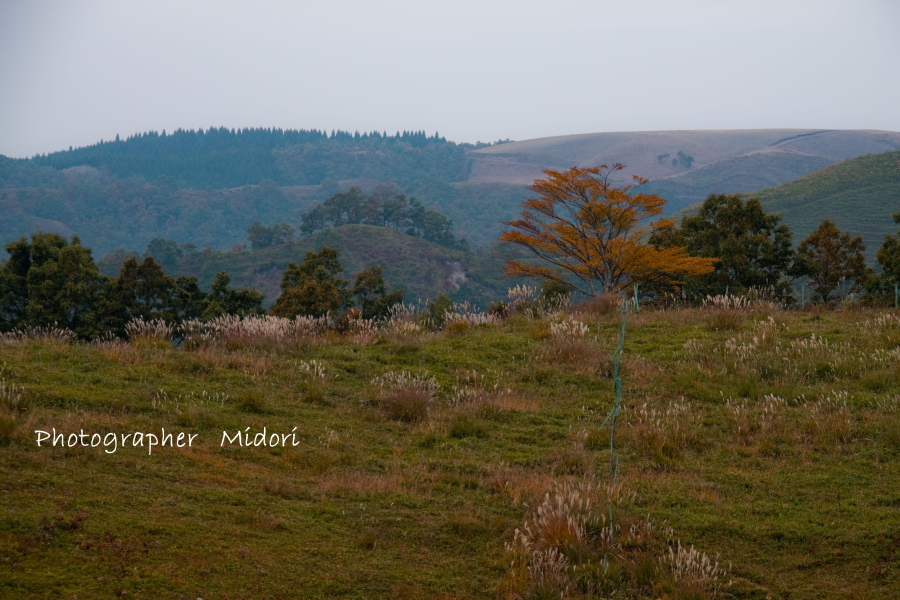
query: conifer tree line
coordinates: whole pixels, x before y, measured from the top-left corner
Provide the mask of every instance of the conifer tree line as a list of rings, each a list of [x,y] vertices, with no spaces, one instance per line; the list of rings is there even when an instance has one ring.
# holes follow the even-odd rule
[[[390,135],[385,132],[358,132],[259,128],[230,129],[222,127],[196,130],[179,129],[172,133],[151,131],[75,149],[36,156],[29,160],[32,165],[60,170],[83,165],[106,169],[120,178],[140,177],[151,182],[161,176],[173,177],[179,187],[224,189],[256,184],[268,179],[283,185],[318,185],[328,178],[341,179],[368,177],[385,181],[393,179],[406,180],[433,177],[448,181],[458,181],[465,173],[464,153],[468,145],[449,142],[437,133],[430,135],[423,131],[403,131]]]
[[[75,236],[69,241],[57,233],[37,233],[5,246],[10,258],[0,266],[0,332],[37,327],[57,327],[71,330],[81,339],[91,339],[106,335],[125,335],[126,325],[134,319],[161,320],[171,323],[195,319],[207,321],[225,315],[247,316],[264,314],[262,293],[249,288],[234,289],[229,286],[230,276],[224,271],[217,274],[209,292],[200,289],[196,276],[168,276],[161,265],[149,255],[141,260],[134,256],[126,259],[117,277],[109,277],[100,273],[89,249]],[[336,250],[325,247],[318,253],[309,252],[301,264],[289,263],[281,285],[282,293],[272,310],[273,314],[290,318],[301,315],[336,316],[341,310],[354,308],[354,315],[372,319],[386,317],[392,305],[404,301],[401,289],[387,294],[380,267],[374,266],[359,273],[353,286],[338,277],[343,269],[338,261]],[[155,246],[164,249],[169,245],[162,243]]]
[[[868,303],[886,303],[900,282],[900,232],[886,237],[876,256],[882,272],[877,273],[865,262],[862,238],[841,231],[827,219],[794,249],[790,230],[777,215],[766,213],[759,200],[735,195],[711,195],[705,200],[696,215],[684,217],[679,225],[671,221],[657,222],[644,244],[638,240],[628,251],[638,259],[639,270],[621,272],[605,286],[641,283],[645,294],[661,296],[677,290],[689,296],[729,293],[742,294],[754,288],[768,288],[774,298],[788,303],[796,298],[796,281],[810,290],[810,299],[824,304],[860,292]],[[263,293],[248,288],[232,289],[228,273],[220,271],[208,292],[201,289],[195,276],[168,276],[163,268],[174,268],[186,246],[162,239],[152,240],[144,257],[126,256],[117,277],[101,275],[90,251],[74,235],[70,241],[57,233],[37,233],[4,246],[10,258],[0,265],[0,333],[24,327],[63,326],[85,339],[111,333],[122,336],[129,321],[139,318],[176,322],[188,319],[208,320],[224,315],[263,315]],[[336,250],[328,247],[307,254],[302,263],[290,263],[282,276],[281,292],[270,313],[287,318],[303,315],[334,318],[348,309],[363,318],[383,318],[404,297],[401,289],[387,293],[381,268],[375,265],[358,274],[353,284],[339,277],[343,270]],[[450,220],[387,188],[378,188],[369,194],[355,188],[332,197],[305,215],[300,229],[305,232],[350,223],[369,223],[399,229],[447,245],[454,244]],[[556,220],[560,213],[536,203],[531,209],[531,220],[509,223],[528,233],[509,241],[528,245],[531,235],[549,247],[565,245],[541,229],[537,208]],[[685,268],[680,282],[646,267],[645,254],[658,261],[699,259],[703,269]],[[290,240],[294,230],[283,223],[270,228],[257,224],[251,227],[251,241],[256,246]],[[512,262],[558,289],[567,282],[551,267]],[[601,262],[591,260],[572,271],[590,277],[602,276]],[[572,237],[577,229],[566,224],[555,230]],[[582,218],[586,213],[582,210],[571,213]],[[900,212],[892,217],[900,225]]]

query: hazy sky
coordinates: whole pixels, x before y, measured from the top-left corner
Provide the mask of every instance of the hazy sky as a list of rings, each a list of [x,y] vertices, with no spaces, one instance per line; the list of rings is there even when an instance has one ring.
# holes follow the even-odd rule
[[[341,1],[126,1],[0,0],[0,154],[23,157],[151,130],[229,126],[437,132],[458,143],[606,131],[771,128],[900,129],[900,0],[567,0]]]

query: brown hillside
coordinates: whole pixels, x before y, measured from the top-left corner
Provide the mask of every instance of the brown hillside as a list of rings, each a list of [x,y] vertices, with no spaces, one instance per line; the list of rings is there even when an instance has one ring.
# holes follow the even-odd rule
[[[866,154],[883,152],[900,148],[900,132],[848,130],[769,129],[765,130],[676,131],[597,133],[550,137],[498,145],[470,152],[469,182],[499,182],[526,185],[542,175],[542,169],[563,169],[573,166],[591,166],[605,163],[620,162],[626,165],[628,174],[635,173],[650,179],[676,179],[709,165],[761,152],[780,151],[820,157],[832,162]],[[672,164],[679,151],[694,158],[692,165]],[[661,161],[657,157],[670,155]]]

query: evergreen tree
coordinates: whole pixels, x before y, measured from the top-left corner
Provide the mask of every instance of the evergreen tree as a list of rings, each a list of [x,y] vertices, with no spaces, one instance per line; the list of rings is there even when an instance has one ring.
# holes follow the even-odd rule
[[[155,238],[148,243],[145,255],[147,257],[152,257],[158,263],[167,269],[172,270],[177,268],[179,259],[183,256],[183,251],[175,241],[159,238]]]
[[[888,283],[893,284],[900,283],[900,230],[896,235],[892,235],[885,236],[885,240],[877,253],[877,259],[883,270],[883,277]],[[893,214],[894,223],[900,224],[900,212]]]
[[[70,243],[57,233],[37,233],[32,235],[30,242],[24,238],[5,246],[11,258],[0,268],[0,327],[7,331],[19,326],[57,326],[70,329],[83,338],[93,337],[101,332],[101,316],[98,311],[108,278],[100,274],[88,248],[82,247],[78,238],[74,235]]]
[[[120,320],[118,326],[107,325],[121,332],[128,321],[138,318],[146,320],[159,319],[171,322],[177,319],[176,295],[177,285],[175,280],[164,273],[162,266],[149,255],[139,264],[135,258],[129,258],[123,264],[118,277],[112,285],[109,299],[111,303],[106,312],[113,322]]]
[[[683,217],[679,230],[671,227],[657,230],[651,238],[651,242],[659,247],[674,247],[683,246],[690,255],[718,259],[713,272],[694,281],[694,285],[709,294],[722,294],[727,289],[739,293],[751,287],[774,286],[781,295],[790,288],[784,277],[791,265],[794,254],[791,245],[792,235],[787,225],[782,225],[780,216],[766,213],[758,199],[744,200],[740,194],[731,195],[713,194],[706,198],[696,216]]]
[[[280,287],[282,292],[272,309],[274,315],[290,318],[300,315],[325,316],[346,306],[349,300],[346,281],[336,278],[343,269],[338,260],[336,248],[323,247],[319,253],[308,252],[302,264],[290,263],[284,273]]]
[[[871,274],[871,270],[865,263],[864,253],[865,249],[861,236],[854,237],[847,233],[842,233],[831,220],[826,220],[798,246],[797,259],[792,269],[794,274],[809,277],[809,284],[822,302],[828,302],[833,292],[840,289],[843,284],[847,283],[846,292],[851,293],[860,290]]]
[[[399,289],[387,294],[383,276],[383,269],[379,266],[371,266],[370,268],[357,274],[352,292],[362,313],[362,317],[366,319],[386,318],[389,314],[392,306],[403,302],[403,291]]]
[[[258,221],[254,221],[249,227],[247,231],[247,239],[250,241],[252,250],[258,250],[273,245],[275,234],[272,228],[267,227]]]
[[[261,304],[265,294],[249,288],[229,289],[230,277],[226,271],[216,273],[216,278],[211,287],[212,292],[209,296],[209,301],[202,315],[203,319],[209,319],[224,315],[248,316],[265,314]]]

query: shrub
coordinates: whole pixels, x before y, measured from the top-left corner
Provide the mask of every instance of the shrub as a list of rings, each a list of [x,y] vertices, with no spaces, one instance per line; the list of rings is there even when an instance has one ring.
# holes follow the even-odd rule
[[[717,309],[710,312],[707,318],[707,328],[712,331],[721,331],[726,330],[735,331],[739,331],[742,327],[744,320],[744,315],[741,311],[732,309]]]
[[[406,371],[396,373],[391,371],[373,380],[372,384],[377,386],[378,404],[389,419],[410,423],[419,422],[426,418],[435,393],[439,390],[439,386],[434,377],[430,377],[427,372],[421,375],[414,375]]]
[[[475,437],[480,438],[487,437],[488,433],[487,429],[482,422],[468,413],[462,412],[454,415],[450,427],[450,437],[456,438]]]
[[[671,528],[658,526],[648,517],[632,517],[627,511],[636,496],[617,485],[603,486],[591,481],[557,484],[543,499],[515,532],[513,543],[506,547],[513,557],[507,579],[510,596],[522,598],[606,597],[627,598],[662,597],[712,599],[722,597],[727,575],[717,562],[693,547],[686,548],[676,541]]]
[[[237,404],[239,409],[245,412],[256,413],[265,413],[268,409],[268,405],[266,400],[262,393],[255,389],[251,390],[248,390],[240,394],[237,398]]]

